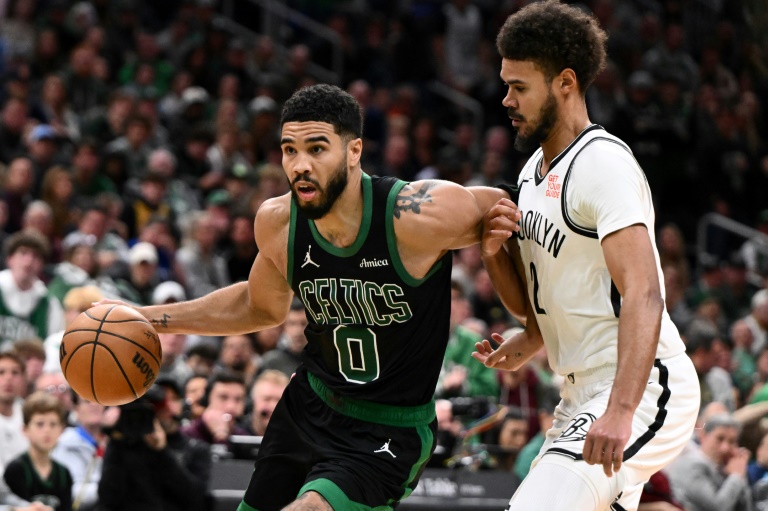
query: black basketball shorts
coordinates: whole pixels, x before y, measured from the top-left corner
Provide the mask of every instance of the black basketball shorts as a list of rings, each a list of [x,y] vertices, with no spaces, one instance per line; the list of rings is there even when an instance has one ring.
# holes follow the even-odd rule
[[[301,369],[292,379],[271,418],[255,463],[255,469],[238,511],[278,511],[309,490],[322,495],[337,511],[354,510],[358,511],[391,509],[412,492],[435,447],[436,418],[433,402],[419,407],[395,407],[337,396],[313,375]]]

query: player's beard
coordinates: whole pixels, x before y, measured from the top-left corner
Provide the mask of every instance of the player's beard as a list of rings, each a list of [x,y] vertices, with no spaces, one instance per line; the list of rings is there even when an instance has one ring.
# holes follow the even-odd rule
[[[347,187],[348,179],[347,158],[345,153],[343,160],[331,176],[325,188],[321,187],[318,182],[305,175],[297,177],[291,184],[291,192],[292,198],[299,210],[312,220],[316,220],[321,218],[329,212],[339,197]],[[321,201],[317,204],[302,204],[296,192],[296,186],[303,181],[312,184],[316,189],[316,194]]]
[[[526,135],[523,135],[519,128],[516,132],[516,137],[514,142],[514,146],[518,151],[525,152],[535,151],[549,136],[552,128],[558,119],[557,102],[554,95],[549,91],[546,101],[539,111],[533,131]],[[512,119],[526,120],[521,116],[516,114],[510,109],[507,115]]]

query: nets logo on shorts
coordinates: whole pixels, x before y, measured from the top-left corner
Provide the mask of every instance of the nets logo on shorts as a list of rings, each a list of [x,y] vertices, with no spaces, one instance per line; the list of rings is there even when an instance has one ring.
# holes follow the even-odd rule
[[[590,413],[583,412],[576,415],[569,423],[558,438],[553,443],[566,442],[579,442],[585,440],[592,423],[596,420],[596,417]]]

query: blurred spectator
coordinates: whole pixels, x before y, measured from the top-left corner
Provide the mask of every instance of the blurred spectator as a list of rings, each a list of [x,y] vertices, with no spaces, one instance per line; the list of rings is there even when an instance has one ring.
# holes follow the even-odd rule
[[[238,374],[243,377],[246,386],[250,386],[252,383],[256,374],[260,367],[260,361],[255,349],[255,340],[252,334],[238,334],[223,337],[218,358],[218,364],[222,370]]]
[[[56,371],[44,372],[32,382],[34,391],[40,391],[45,392],[53,396],[60,401],[65,412],[65,426],[70,424],[71,420],[71,415],[74,409],[73,396],[73,392],[68,382],[65,378],[60,370]]]
[[[163,333],[162,331],[157,334],[160,340],[162,351],[162,363],[158,374],[158,378],[162,377],[168,380],[172,380],[180,388],[193,373],[192,369],[185,363],[184,356],[187,339],[187,335],[179,333]]]
[[[83,115],[103,104],[107,96],[107,87],[100,77],[95,73],[97,55],[92,47],[82,45],[75,48],[70,55],[69,66],[63,72],[65,87],[69,94],[71,107],[77,115]]]
[[[146,168],[149,155],[153,148],[150,141],[152,134],[152,124],[149,118],[137,114],[129,117],[125,122],[125,126],[123,134],[106,145],[104,149],[105,153],[111,155],[118,155],[125,161],[126,167],[126,173],[129,178],[138,178],[142,176]]]
[[[428,467],[444,468],[448,460],[453,456],[463,429],[462,423],[453,414],[453,405],[451,401],[447,399],[437,399],[435,404],[437,423],[437,430],[435,438],[436,445],[432,456],[428,463]]]
[[[122,220],[128,228],[128,237],[132,239],[137,238],[139,234],[152,219],[161,219],[173,225],[175,221],[173,212],[166,198],[167,180],[166,176],[150,168],[140,177],[137,191],[134,197],[128,200],[122,213]]]
[[[205,390],[210,374],[194,373],[185,383],[183,389],[183,395],[184,401],[182,415],[184,428],[190,424],[189,423],[201,417],[205,407],[200,404],[205,394]]]
[[[738,437],[741,425],[728,414],[713,416],[705,423],[699,433],[701,449],[681,456],[675,471],[669,471],[668,475],[676,498],[690,511],[731,511],[752,509],[752,501],[747,476],[747,464],[749,460],[749,451],[738,446]]]
[[[747,270],[746,265],[742,257],[738,252],[734,252],[730,258],[724,265],[724,283],[718,301],[720,305],[726,321],[730,324],[750,313],[752,296],[759,290],[747,280]]]
[[[77,205],[82,205],[83,202],[93,198],[102,192],[116,192],[116,188],[115,183],[106,176],[98,171],[100,166],[101,160],[99,153],[99,147],[93,139],[88,139],[81,142],[75,147],[72,159],[71,172],[73,180],[75,198]]]
[[[242,376],[225,372],[220,372],[211,376],[206,385],[204,394],[199,404],[205,408],[200,417],[191,421],[182,431],[186,436],[200,440],[210,444],[226,445],[230,435],[244,435],[248,432],[236,424],[244,414],[246,393],[246,388]]]
[[[226,256],[228,273],[231,281],[236,282],[247,280],[255,258],[258,253],[258,248],[255,242],[254,233],[254,216],[244,214],[233,217],[230,228],[228,240],[230,244],[229,250]]]
[[[636,511],[675,511],[683,508],[675,498],[673,494],[669,479],[663,471],[658,471],[650,477],[649,481],[644,484],[639,505]]]
[[[246,417],[244,424],[250,435],[263,436],[267,428],[269,421],[276,406],[289,382],[289,378],[282,372],[275,370],[265,370],[255,380],[251,390],[252,411],[250,417]]]
[[[754,459],[750,462],[747,469],[748,479],[750,486],[754,486],[757,482],[765,477],[768,472],[768,432],[765,431],[756,450]]]
[[[173,303],[184,301],[186,300],[186,295],[184,289],[178,282],[170,281],[166,281],[157,285],[152,294],[151,304],[155,305]]]
[[[28,122],[28,107],[24,99],[12,97],[7,99],[3,107],[0,117],[0,161],[5,163],[9,162],[13,159],[22,156],[26,151],[24,137],[24,131]]]
[[[200,461],[196,447],[187,449],[184,439],[177,436],[175,431],[167,432],[164,426],[168,427],[173,420],[172,416],[181,411],[181,404],[176,397],[169,399],[166,388],[160,385],[156,385],[140,399],[121,407],[120,417],[114,427],[104,455],[102,475],[98,487],[99,508],[108,511],[134,510],[138,509],[159,511],[188,510],[205,510],[205,496],[207,484],[191,471],[200,468],[191,460]],[[178,451],[171,445],[172,439],[180,440],[182,444],[176,444]]]
[[[548,387],[543,390],[539,400],[538,413],[538,432],[521,448],[514,465],[514,472],[522,482],[528,473],[535,458],[538,456],[546,438],[546,434],[553,425],[555,408],[558,404],[560,399],[558,390],[554,387]]]
[[[720,335],[712,325],[700,320],[695,320],[684,333],[686,345],[686,352],[691,359],[698,375],[701,388],[701,408],[713,401],[722,402],[731,413],[735,408],[735,391],[729,373],[716,365],[718,352],[724,348],[724,344]]]
[[[436,389],[436,395],[440,397],[473,396],[487,396],[497,400],[499,393],[499,385],[496,371],[477,363],[471,356],[475,343],[482,341],[482,336],[466,328],[461,324],[471,317],[471,310],[467,298],[464,294],[462,287],[457,281],[451,281],[451,290],[450,334],[443,362],[442,374]]]
[[[62,329],[64,324],[63,311],[58,300],[48,294],[46,286],[39,278],[50,249],[48,241],[39,234],[32,231],[20,231],[7,239],[5,247],[7,269],[0,272],[0,343],[31,337],[45,338],[50,334]]]
[[[140,242],[131,247],[129,254],[129,272],[126,278],[118,278],[115,282],[120,296],[130,302],[141,305],[150,305],[152,301],[152,295],[154,290],[159,283],[157,272],[158,260],[158,254],[155,246],[147,242]]]
[[[6,232],[13,233],[19,230],[22,224],[22,216],[28,205],[33,200],[32,195],[35,179],[34,169],[30,160],[25,157],[20,157],[12,160],[9,165],[5,174],[4,185],[2,191],[2,197],[7,205],[7,218],[5,226]]]
[[[699,77],[698,67],[693,59],[685,50],[684,46],[685,34],[683,26],[676,22],[670,22],[665,27],[663,40],[644,54],[642,61],[643,67],[647,70],[657,79],[663,79],[669,72],[679,73],[678,79],[684,86],[687,93],[698,87]]]
[[[664,280],[666,308],[673,322],[680,331],[685,331],[694,319],[694,313],[689,307],[685,299],[686,288],[684,284],[684,278],[681,272],[679,265],[671,264],[667,264],[662,266]]]
[[[88,286],[76,287],[70,289],[63,298],[64,320],[64,326],[58,331],[51,334],[43,340],[46,354],[46,362],[44,368],[44,372],[49,373],[61,371],[59,360],[59,351],[65,328],[83,312],[92,307],[92,304],[102,299],[104,296],[101,290],[97,287],[89,284]]]
[[[32,110],[31,115],[43,124],[50,125],[60,138],[73,142],[79,141],[80,137],[79,119],[69,106],[64,82],[58,74],[50,74],[44,77],[39,101]]]
[[[25,370],[22,359],[17,355],[11,352],[0,352],[0,472],[5,470],[9,462],[21,454],[28,448],[28,442],[23,433],[23,416],[22,412],[23,398],[26,386]]]
[[[108,438],[105,432],[106,428],[113,426],[117,417],[116,408],[109,409],[98,403],[89,401],[73,394],[75,403],[74,408],[76,419],[75,424],[65,429],[51,455],[53,459],[67,467],[73,479],[72,495],[73,499],[73,509],[81,511],[91,511],[97,508],[98,500],[98,485],[102,475],[104,451]]]
[[[26,371],[26,377],[29,384],[25,396],[29,394],[33,389],[38,378],[43,374],[43,370],[46,359],[46,354],[43,342],[39,338],[33,337],[34,338],[19,339],[13,343],[12,350],[23,360]]]
[[[498,447],[498,451],[495,456],[498,469],[506,471],[512,471],[515,465],[516,460],[519,454],[529,439],[528,420],[517,407],[510,407],[507,413],[498,427],[498,437],[496,443]]]
[[[764,349],[768,344],[768,289],[764,289],[754,294],[751,301],[751,311],[744,319],[751,332],[753,340],[752,343],[752,351],[755,355]]]
[[[64,418],[65,412],[60,402],[49,394],[40,392],[29,395],[23,406],[24,433],[29,442],[29,449],[23,454],[14,459],[5,467],[4,480],[11,491],[22,499],[39,502],[56,511],[72,511],[72,476],[66,467],[51,458],[51,452],[56,444],[64,428]]]
[[[100,268],[104,269],[108,268],[118,261],[127,262],[129,258],[129,249],[126,241],[119,235],[109,230],[109,215],[106,209],[94,205],[87,208],[82,214],[76,230],[66,236],[62,242],[64,246],[72,246],[82,239],[92,242]]]
[[[261,370],[274,369],[278,370],[291,377],[301,362],[301,354],[307,344],[305,332],[308,322],[303,302],[296,297],[291,303],[289,312],[283,325],[283,334],[280,342],[275,349],[269,350],[262,355],[261,364]]]
[[[216,252],[216,245],[219,236],[212,215],[207,212],[199,212],[191,218],[190,233],[185,245],[177,253],[177,261],[188,295],[191,299],[198,298],[216,289],[226,286],[230,283],[226,268],[226,262],[223,257]]]
[[[194,374],[204,375],[205,377],[209,376],[213,373],[216,362],[218,358],[218,352],[216,348],[209,344],[201,343],[189,348],[186,353],[186,362]]]
[[[74,183],[73,178],[69,171],[60,166],[55,166],[48,169],[42,181],[40,197],[50,207],[52,214],[52,228],[49,236],[55,239],[59,244],[64,236],[74,227],[75,221],[74,200]]]

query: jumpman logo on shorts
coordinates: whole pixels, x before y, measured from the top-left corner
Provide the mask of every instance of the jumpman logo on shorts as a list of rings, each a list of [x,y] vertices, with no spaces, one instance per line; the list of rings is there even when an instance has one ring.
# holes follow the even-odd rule
[[[319,268],[319,264],[318,264],[313,261],[312,261],[310,253],[311,249],[311,245],[309,245],[308,248],[307,252],[305,256],[303,264],[302,263],[301,268],[304,268],[306,265],[311,264],[318,268]]]
[[[374,451],[374,453],[386,452],[390,454],[393,458],[397,458],[396,457],[389,448],[389,445],[391,441],[391,439],[387,439],[389,440],[379,449]]]

